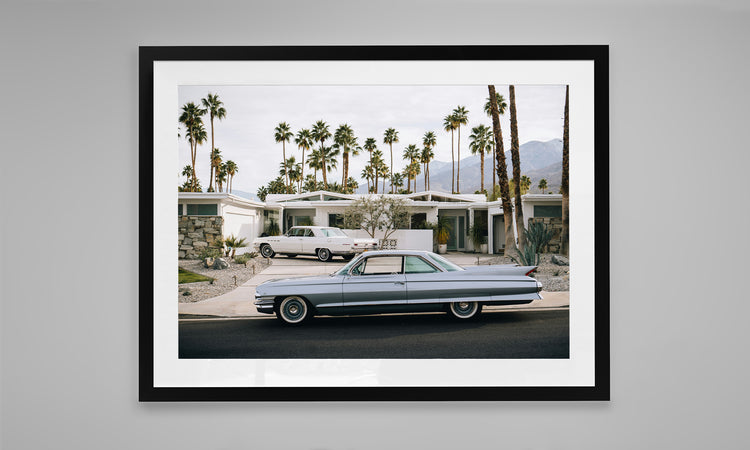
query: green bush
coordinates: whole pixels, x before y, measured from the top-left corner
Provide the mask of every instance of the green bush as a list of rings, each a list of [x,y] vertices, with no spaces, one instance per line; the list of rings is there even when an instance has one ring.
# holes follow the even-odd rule
[[[528,229],[524,229],[524,234],[528,245],[534,247],[536,253],[541,253],[544,248],[548,245],[554,234],[555,233],[547,228],[546,224],[539,222],[534,222],[529,225]]]
[[[204,260],[207,258],[217,258],[222,256],[222,250],[217,248],[205,248],[198,253],[198,257],[200,260]]]
[[[239,264],[244,264],[246,265],[249,261],[257,256],[257,253],[253,252],[249,252],[236,256],[234,259],[235,262]]]
[[[520,251],[516,248],[512,249],[516,251],[517,257],[515,257],[512,255],[508,255],[511,260],[518,264],[522,266],[538,266],[540,261],[539,255],[536,251],[535,247],[531,245],[526,245],[522,251]]]

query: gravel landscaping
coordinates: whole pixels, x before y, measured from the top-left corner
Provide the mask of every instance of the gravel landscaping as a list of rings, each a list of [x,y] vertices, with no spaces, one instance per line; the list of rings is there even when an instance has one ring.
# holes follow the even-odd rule
[[[220,270],[211,268],[205,268],[202,260],[179,260],[178,266],[183,269],[213,278],[213,282],[182,283],[178,285],[178,302],[187,303],[192,303],[218,296],[231,291],[244,283],[269,265],[264,258],[257,257],[248,261],[247,265],[239,264],[230,259],[226,258],[230,268]]]
[[[569,291],[569,287],[570,267],[566,265],[562,266],[551,262],[553,256],[559,256],[552,254],[542,254],[540,257],[540,263],[536,272],[531,276],[542,283],[544,291],[552,292],[559,291]],[[509,258],[504,256],[481,259],[479,264],[483,265],[502,264],[516,264]]]

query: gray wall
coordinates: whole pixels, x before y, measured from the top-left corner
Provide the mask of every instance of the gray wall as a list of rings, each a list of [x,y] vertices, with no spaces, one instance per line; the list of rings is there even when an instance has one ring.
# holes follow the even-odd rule
[[[594,1],[458,2],[269,2],[26,2],[5,0],[0,7],[1,144],[2,364],[2,448],[235,449],[527,448],[531,449],[740,448],[746,437],[748,360],[746,323],[750,307],[745,289],[748,250],[747,171],[748,160],[750,11],[744,1],[609,1],[605,7]],[[607,43],[611,44],[612,403],[371,404],[138,404],[137,399],[138,174],[137,131],[137,45],[338,44],[573,44]]]

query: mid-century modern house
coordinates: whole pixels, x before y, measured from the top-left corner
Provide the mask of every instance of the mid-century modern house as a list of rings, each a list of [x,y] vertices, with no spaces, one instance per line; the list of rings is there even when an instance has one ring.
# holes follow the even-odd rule
[[[233,236],[246,238],[249,243],[266,230],[273,220],[278,225],[282,233],[291,227],[301,225],[335,226],[343,228],[343,213],[357,198],[372,194],[343,194],[325,191],[318,191],[301,194],[269,194],[264,203],[225,193],[178,193],[179,239],[179,257],[193,257],[203,248],[217,246],[221,237]],[[453,225],[448,244],[448,251],[475,251],[468,235],[468,230],[476,220],[486,225],[488,253],[503,253],[505,239],[503,210],[501,201],[488,202],[483,194],[451,194],[433,191],[426,191],[409,194],[382,194],[405,199],[410,218],[408,228],[398,230],[383,243],[384,248],[433,250],[432,231],[423,227],[424,222],[434,223],[438,217],[447,216]],[[562,214],[562,196],[558,194],[527,194],[521,197],[525,226],[531,221],[543,221],[556,229]],[[364,230],[344,230],[354,237],[366,237]]]

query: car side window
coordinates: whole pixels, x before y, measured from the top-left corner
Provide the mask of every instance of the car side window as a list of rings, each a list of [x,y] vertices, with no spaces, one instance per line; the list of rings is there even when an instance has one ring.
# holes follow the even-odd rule
[[[360,272],[363,275],[383,275],[398,274],[402,273],[402,256],[380,256],[378,257],[370,257],[365,260],[364,266]]]
[[[313,233],[312,229],[305,229],[304,236],[305,237],[314,237],[314,233]]]
[[[430,264],[421,258],[417,256],[406,256],[404,265],[406,274],[431,273],[439,272],[438,270]]]

